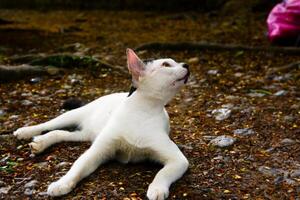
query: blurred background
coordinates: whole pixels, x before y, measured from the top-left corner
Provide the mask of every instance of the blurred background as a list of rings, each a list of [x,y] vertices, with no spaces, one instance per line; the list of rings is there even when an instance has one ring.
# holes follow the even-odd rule
[[[17,141],[11,133],[19,127],[41,123],[51,119],[66,111],[83,105],[103,95],[130,90],[131,79],[127,71],[125,49],[133,48],[142,59],[170,57],[179,62],[185,62],[190,65],[191,75],[187,84],[175,98],[166,106],[171,119],[171,137],[187,157],[190,163],[189,171],[170,190],[170,199],[300,199],[300,153],[299,149],[300,119],[300,73],[299,26],[299,0],[185,0],[146,1],[128,0],[0,0],[0,199],[50,199],[45,192],[49,183],[56,180],[64,174],[75,160],[89,147],[90,143],[63,143],[55,145],[36,157],[31,153],[27,141]],[[61,199],[145,199],[147,188],[160,166],[147,163],[124,165],[112,162],[101,167],[94,173],[83,181],[69,194]],[[269,30],[281,30],[273,36]]]

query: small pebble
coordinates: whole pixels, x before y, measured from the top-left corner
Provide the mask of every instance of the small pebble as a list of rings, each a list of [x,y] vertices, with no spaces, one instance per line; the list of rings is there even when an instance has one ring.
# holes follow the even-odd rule
[[[231,112],[231,110],[227,108],[223,108],[219,109],[214,109],[212,112],[212,113],[214,116],[216,120],[221,121],[226,119],[230,116]]]
[[[68,166],[72,163],[66,162],[62,162],[58,164],[54,167],[57,168],[64,167],[67,166]]]
[[[21,105],[28,106],[32,105],[34,103],[28,100],[23,100],[22,102],[21,100]]]
[[[212,75],[217,75],[218,74],[218,70],[209,70],[208,69],[207,74]]]
[[[213,160],[223,160],[223,156],[220,155],[215,157],[214,156]]]
[[[271,176],[277,176],[284,173],[284,171],[280,169],[272,168],[271,168],[267,166],[260,166],[258,169],[258,171],[264,174],[264,175]]]
[[[35,190],[29,189],[31,188],[26,188],[24,192],[25,195],[29,196],[33,195],[33,194]]]
[[[290,74],[285,74],[281,76],[276,76],[272,79],[275,81],[284,81],[290,79],[292,75]]]
[[[281,184],[284,180],[284,177],[283,176],[279,176],[274,179],[274,184],[277,185]]]
[[[80,82],[80,80],[74,78],[70,80],[70,83],[73,85],[79,84]]]
[[[234,105],[230,103],[226,104],[224,104],[220,107],[230,109],[234,107]]]
[[[282,142],[279,142],[283,145],[291,145],[295,144],[295,141],[291,139],[287,138],[284,139],[280,141]]]
[[[282,90],[279,91],[275,93],[274,92],[274,96],[282,96],[288,93],[286,92],[288,91]]]
[[[20,118],[19,117],[19,115],[11,115],[9,118],[11,120]]]
[[[294,180],[287,178],[286,177],[285,182],[289,185],[295,185],[296,183]]]
[[[0,187],[5,185],[5,182],[0,180]]]
[[[289,108],[293,109],[297,109],[295,110],[300,109],[300,104],[294,104]]]
[[[254,92],[253,93],[249,93],[248,96],[253,97],[262,97],[266,95],[267,94]]]
[[[234,74],[234,76],[239,78],[240,77],[244,74],[242,73],[238,72]]]
[[[5,112],[4,111],[0,109],[0,117],[3,116],[4,116]]]
[[[240,136],[246,136],[251,135],[255,133],[252,129],[248,128],[245,128],[241,129],[237,129],[233,131],[234,134]]]
[[[43,191],[45,192],[39,192],[38,195],[41,196],[47,196],[48,195],[47,191]]]
[[[296,170],[295,170],[289,175],[293,178],[299,178],[300,176],[300,169]]]
[[[23,186],[26,188],[34,188],[38,182],[37,180],[32,180],[30,181]]]
[[[8,194],[8,193],[11,188],[10,186],[6,187],[1,187],[0,190],[0,194]]]
[[[283,120],[284,118],[284,121],[288,122],[292,122],[296,119],[292,116],[289,115],[285,116],[284,116]]]
[[[42,79],[39,77],[34,77],[36,78],[32,78],[30,79],[30,83],[34,83],[32,84],[39,83]]]
[[[227,147],[232,145],[236,140],[236,139],[230,136],[222,135],[223,136],[219,136],[214,139],[210,141],[210,145],[211,144],[215,146],[222,147]]]

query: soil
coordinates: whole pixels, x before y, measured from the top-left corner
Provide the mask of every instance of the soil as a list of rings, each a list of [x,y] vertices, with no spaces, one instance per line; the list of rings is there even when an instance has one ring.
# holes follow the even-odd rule
[[[285,72],[268,73],[273,69],[299,60],[300,56],[275,54],[263,52],[226,51],[222,52],[206,51],[180,51],[137,51],[141,58],[153,58],[170,57],[178,61],[190,63],[191,75],[186,87],[166,106],[170,116],[171,130],[171,137],[179,146],[190,162],[189,170],[183,177],[171,186],[169,199],[300,199],[300,176],[295,176],[295,172],[300,169],[300,90],[299,67]],[[133,48],[147,42],[206,41],[210,42],[265,46],[269,46],[266,36],[265,13],[247,13],[242,16],[222,16],[215,13],[182,13],[107,11],[40,11],[0,10],[0,18],[13,23],[0,24],[0,64],[14,65],[11,56],[43,53],[50,54],[65,51],[81,55],[86,55],[102,58],[113,65],[126,66],[125,49],[129,47]],[[36,124],[47,121],[64,112],[62,105],[69,98],[76,98],[89,102],[100,96],[116,92],[130,90],[130,75],[117,73],[113,70],[105,72],[93,71],[77,66],[62,73],[46,76],[29,78],[0,84],[0,199],[52,199],[44,193],[49,184],[65,174],[75,160],[89,147],[90,143],[60,143],[35,156],[31,155],[27,141],[19,141],[12,137],[12,132],[22,126]],[[79,183],[71,193],[58,199],[145,199],[147,188],[161,166],[149,162],[125,165],[115,162],[109,162],[99,168],[91,175]],[[210,139],[222,135],[228,135],[238,139],[232,146],[221,148],[210,145]],[[228,106],[232,114],[226,119],[217,121],[211,111]],[[234,134],[234,129],[251,128],[253,134],[243,136]],[[31,180],[39,181],[32,188],[26,189],[24,185]],[[10,187],[7,193],[1,190]]]

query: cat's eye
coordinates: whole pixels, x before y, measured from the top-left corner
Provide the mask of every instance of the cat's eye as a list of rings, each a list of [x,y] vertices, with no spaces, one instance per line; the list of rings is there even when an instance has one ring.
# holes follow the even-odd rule
[[[166,62],[164,62],[163,61],[162,66],[167,67],[171,67],[170,63]]]

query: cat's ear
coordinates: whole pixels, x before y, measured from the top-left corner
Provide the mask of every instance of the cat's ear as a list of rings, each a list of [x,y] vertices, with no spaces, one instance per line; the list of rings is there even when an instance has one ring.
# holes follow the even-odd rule
[[[132,80],[133,84],[134,87],[138,87],[139,78],[143,76],[145,72],[145,65],[143,62],[136,54],[132,49],[127,48],[126,52],[127,54],[127,63],[128,69],[132,76]]]

